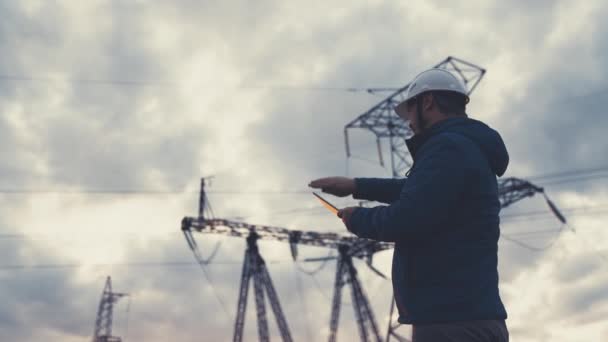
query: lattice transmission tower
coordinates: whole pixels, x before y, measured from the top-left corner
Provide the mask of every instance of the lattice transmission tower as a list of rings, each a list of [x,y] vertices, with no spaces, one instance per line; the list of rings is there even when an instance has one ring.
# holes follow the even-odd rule
[[[380,165],[384,166],[384,160],[382,154],[381,139],[389,139],[392,173],[393,177],[403,176],[408,168],[411,166],[411,159],[406,145],[405,140],[412,135],[411,129],[407,126],[405,122],[394,113],[394,108],[405,99],[409,83],[394,92],[385,99],[368,110],[346,125],[344,129],[345,143],[347,157],[351,156],[348,132],[352,129],[362,129],[371,131],[376,137],[377,147]],[[472,93],[485,74],[486,70],[473,64],[454,57],[448,57],[433,67],[445,69],[451,72],[463,82],[470,95]]]
[[[269,339],[264,298],[265,289],[276,317],[280,333],[284,341],[291,341],[291,335],[277,295],[272,284],[271,278],[257,246],[257,240],[273,240],[288,243],[294,262],[298,256],[298,245],[332,248],[338,251],[330,327],[330,341],[336,341],[341,302],[341,294],[344,286],[350,286],[359,334],[362,341],[382,341],[371,305],[364,291],[353,262],[353,258],[363,259],[374,272],[380,274],[372,265],[373,254],[394,247],[391,243],[362,239],[355,236],[311,231],[292,230],[287,228],[248,224],[244,222],[206,217],[209,205],[205,191],[205,182],[203,178],[201,186],[198,217],[184,217],[181,228],[196,259],[204,270],[206,265],[211,260],[203,258],[192,232],[207,234],[218,234],[235,237],[245,238],[247,242],[240,286],[233,341],[242,341],[244,321],[250,278],[254,279],[254,290],[256,298],[256,309],[258,320],[258,333],[260,341],[268,341]]]
[[[97,317],[96,317],[94,334],[93,338],[93,342],[120,342],[123,340],[119,337],[112,335],[113,311],[114,305],[119,299],[129,295],[126,293],[113,292],[112,287],[111,277],[108,276],[104,287],[98,309]]]

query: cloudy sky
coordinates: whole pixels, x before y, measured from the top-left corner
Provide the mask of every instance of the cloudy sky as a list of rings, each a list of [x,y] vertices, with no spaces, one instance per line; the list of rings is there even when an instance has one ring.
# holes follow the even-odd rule
[[[208,195],[216,216],[296,229],[344,232],[342,225],[324,212],[307,190],[308,181],[324,175],[390,177],[390,170],[379,165],[374,136],[368,131],[352,132],[351,141],[356,158],[345,158],[343,126],[387,96],[348,88],[401,87],[419,72],[452,55],[484,67],[488,72],[473,94],[468,114],[500,131],[512,156],[507,176],[528,178],[542,187],[567,216],[570,226],[558,235],[559,224],[539,195],[522,201],[504,211],[502,232],[519,242],[499,241],[500,291],[508,311],[511,336],[514,341],[608,341],[608,233],[603,227],[608,211],[607,157],[608,55],[608,5],[602,1],[484,1],[450,2],[312,1],[300,2],[258,1],[0,1],[0,154],[0,300],[0,341],[85,341],[92,336],[97,307],[106,276],[112,275],[114,290],[132,294],[115,305],[114,333],[129,341],[231,340],[245,241],[231,237],[196,235],[204,255],[220,242],[219,252],[208,269],[214,283],[206,281],[179,231],[181,217],[196,215],[200,176],[213,176]],[[296,340],[324,340],[327,336],[335,263],[331,262],[313,278],[297,269],[311,270],[318,265],[292,262],[286,244],[264,241],[260,243],[293,334]],[[381,328],[388,326],[391,285],[356,261]],[[349,296],[345,296],[338,339],[357,338]],[[245,326],[247,341],[258,340],[252,301]],[[375,265],[388,274],[391,251],[375,257]],[[301,248],[303,257],[326,256],[326,249]],[[598,168],[604,171],[566,174],[553,179],[537,176]],[[352,199],[338,199],[340,205],[356,205]]]

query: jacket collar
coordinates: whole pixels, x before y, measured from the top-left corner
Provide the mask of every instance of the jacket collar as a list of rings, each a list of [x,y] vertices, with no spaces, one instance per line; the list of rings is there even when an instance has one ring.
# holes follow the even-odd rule
[[[433,136],[443,131],[452,126],[456,125],[470,119],[466,117],[451,117],[436,123],[430,127],[426,129],[422,134],[416,135],[411,138],[406,140],[406,145],[414,161],[416,156],[417,151],[421,148],[423,144],[427,141]]]

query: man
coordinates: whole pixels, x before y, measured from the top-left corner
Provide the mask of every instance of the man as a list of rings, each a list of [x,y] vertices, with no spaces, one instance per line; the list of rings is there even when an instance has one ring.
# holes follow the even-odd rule
[[[395,108],[396,114],[407,122],[414,134],[406,143],[414,162],[405,179],[392,179],[329,177],[312,181],[309,186],[337,196],[345,196],[382,202],[390,205],[371,208],[351,207],[341,209],[338,213],[349,231],[360,237],[395,243],[392,267],[392,282],[400,323],[413,325],[413,342],[470,341],[508,341],[508,333],[505,322],[507,315],[498,291],[497,246],[499,235],[499,213],[500,207],[496,177],[504,175],[510,158],[500,135],[482,122],[468,118],[465,109],[469,99],[463,85],[453,74],[441,69],[431,69],[420,74],[412,82],[407,92],[406,99]]]

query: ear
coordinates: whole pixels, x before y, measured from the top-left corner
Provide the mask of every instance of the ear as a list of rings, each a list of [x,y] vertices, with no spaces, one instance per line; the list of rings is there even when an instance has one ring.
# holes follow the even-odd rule
[[[431,92],[423,95],[423,99],[422,106],[423,110],[431,110],[434,104],[434,98]]]

